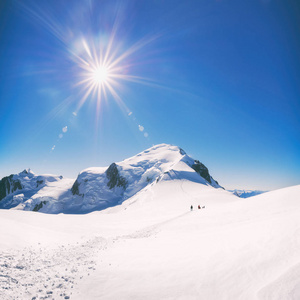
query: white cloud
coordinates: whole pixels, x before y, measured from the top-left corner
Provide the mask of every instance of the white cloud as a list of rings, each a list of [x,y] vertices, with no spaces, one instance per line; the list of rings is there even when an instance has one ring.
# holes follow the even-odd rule
[[[51,149],[53,152],[56,146],[55,145],[51,148]]]
[[[139,126],[138,125],[139,129],[141,132],[144,131],[144,127],[140,125]]]
[[[65,134],[67,132],[68,128],[67,126],[66,126],[62,128],[62,130]]]
[[[72,113],[76,118],[77,114],[76,112],[75,112]]]

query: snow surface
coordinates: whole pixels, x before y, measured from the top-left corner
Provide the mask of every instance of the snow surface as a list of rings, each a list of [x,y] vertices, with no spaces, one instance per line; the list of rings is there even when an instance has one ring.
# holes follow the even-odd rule
[[[206,299],[300,299],[300,204],[299,200],[300,185],[271,192],[243,200],[224,190],[200,183],[193,180],[175,178],[177,169],[173,167],[174,174],[165,175],[171,180],[154,181],[118,206],[84,215],[48,214],[15,210],[0,210],[0,234],[1,244],[0,267],[0,299]],[[197,210],[198,204],[206,208]],[[194,205],[194,210],[190,211],[190,205]],[[179,172],[186,172],[180,168]]]

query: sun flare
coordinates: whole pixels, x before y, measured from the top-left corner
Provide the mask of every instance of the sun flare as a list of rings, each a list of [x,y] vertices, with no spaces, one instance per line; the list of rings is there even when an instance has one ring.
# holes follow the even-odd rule
[[[105,84],[109,78],[109,76],[110,74],[108,69],[104,66],[99,66],[92,71],[91,76],[91,80],[96,84]]]
[[[112,95],[114,99],[120,102],[121,100],[116,90],[119,85],[119,80],[127,80],[131,77],[124,74],[126,67],[124,60],[127,55],[117,56],[115,50],[113,50],[113,38],[104,48],[91,41],[87,42],[84,38],[81,41],[83,52],[79,55],[74,56],[80,68],[79,75],[80,80],[77,84],[81,86],[84,93],[80,101],[78,109],[81,107],[88,98],[96,100],[97,104],[97,109],[99,111],[102,100],[108,100],[108,94]]]

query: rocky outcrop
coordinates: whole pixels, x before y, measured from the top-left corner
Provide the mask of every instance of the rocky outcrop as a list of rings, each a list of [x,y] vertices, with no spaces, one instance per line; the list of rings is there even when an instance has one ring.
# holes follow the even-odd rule
[[[38,187],[44,183],[44,180],[37,180],[37,186],[35,187]]]
[[[0,180],[0,201],[8,195],[15,192],[15,191],[20,190],[23,188],[19,179],[13,179],[14,175],[10,175],[10,176],[5,177]]]
[[[36,212],[40,210],[43,206],[44,205],[48,202],[46,201],[41,201],[38,205],[37,203],[33,209],[33,211],[37,211]]]
[[[73,185],[71,189],[72,194],[74,195],[83,196],[83,194],[80,194],[79,189],[80,182],[79,184],[78,180],[76,180]]]
[[[123,187],[125,189],[128,183],[126,179],[120,175],[116,164],[114,163],[112,163],[106,171],[106,177],[107,177],[109,181],[107,184],[107,186],[111,189],[115,187],[115,186],[119,187]]]
[[[180,154],[182,155],[186,155],[186,153],[183,149],[179,148]]]
[[[198,160],[195,160],[194,163],[195,164],[191,166],[200,176],[207,180],[211,185],[212,181],[211,183],[211,177],[207,168],[207,167]]]

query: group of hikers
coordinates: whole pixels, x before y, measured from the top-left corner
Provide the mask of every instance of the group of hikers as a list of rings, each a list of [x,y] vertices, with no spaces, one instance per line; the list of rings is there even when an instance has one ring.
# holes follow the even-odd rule
[[[198,209],[205,208],[205,206],[201,207],[202,206],[198,205]],[[193,206],[192,204],[190,208],[191,210],[192,212],[193,210]]]

